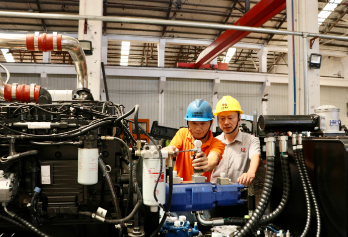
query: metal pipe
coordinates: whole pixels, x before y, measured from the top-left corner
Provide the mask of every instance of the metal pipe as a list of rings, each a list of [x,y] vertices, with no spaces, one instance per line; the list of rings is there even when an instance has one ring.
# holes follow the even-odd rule
[[[72,37],[63,35],[62,38],[61,45],[62,43],[62,50],[64,51],[68,51],[73,61],[78,77],[77,88],[80,89],[84,88],[88,88],[88,82],[87,69],[86,58],[82,48],[80,45],[78,40]]]
[[[293,31],[267,29],[255,27],[250,27],[233,25],[229,25],[208,23],[203,23],[186,21],[170,20],[151,19],[145,18],[136,18],[108,16],[99,16],[81,15],[59,14],[32,13],[18,12],[12,12],[0,11],[0,16],[4,17],[15,18],[47,19],[77,20],[84,20],[86,19],[94,21],[116,22],[121,23],[146,24],[154,25],[177,26],[192,27],[209,29],[230,30],[248,31],[252,32],[272,34],[289,35],[302,36],[307,33],[307,37],[315,37],[317,36],[321,38],[348,41],[348,37],[308,33]]]
[[[309,95],[308,76],[308,64],[307,45],[307,34],[304,34],[302,38],[303,46],[302,44],[303,50],[303,70],[304,88],[304,114],[307,115],[309,114]]]
[[[61,38],[61,50],[69,52],[74,64],[78,77],[77,88],[88,88],[88,81],[86,59],[83,50],[80,45],[78,40],[72,37],[63,35]],[[27,45],[27,36],[30,34],[24,35],[26,34],[8,34],[0,33],[0,48],[9,49],[24,50],[28,50]],[[58,51],[57,47],[57,43],[58,39],[55,40],[53,40],[53,50],[46,48],[48,52],[49,51]],[[4,95],[4,88],[5,84],[0,80],[0,97]],[[35,35],[34,42],[36,52],[37,51],[40,43],[36,42],[40,35]],[[53,34],[53,38],[57,38],[57,35]],[[46,47],[48,45],[43,45]]]
[[[224,225],[224,220],[223,218],[219,218],[211,220],[207,220],[203,219],[200,213],[198,212],[196,212],[196,218],[199,223],[204,226],[217,226]]]
[[[250,9],[250,0],[245,0],[245,13],[249,11]]]

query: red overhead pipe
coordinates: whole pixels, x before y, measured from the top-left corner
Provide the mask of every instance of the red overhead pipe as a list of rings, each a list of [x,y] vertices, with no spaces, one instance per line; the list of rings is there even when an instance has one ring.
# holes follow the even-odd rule
[[[258,27],[262,25],[273,17],[277,14],[286,9],[286,0],[261,0],[242,17],[238,21],[234,23],[234,25],[245,26]],[[210,45],[200,54],[196,62],[193,67],[197,68],[201,68],[203,67],[236,43],[248,35],[250,32],[231,30],[227,30],[222,34]],[[185,67],[185,66],[178,62],[178,67]]]

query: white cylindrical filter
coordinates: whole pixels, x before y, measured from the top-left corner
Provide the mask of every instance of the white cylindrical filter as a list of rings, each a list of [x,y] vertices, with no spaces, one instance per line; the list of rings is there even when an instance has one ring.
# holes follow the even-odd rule
[[[79,148],[78,151],[78,183],[84,185],[93,185],[97,183],[98,181],[98,148]]]
[[[145,205],[152,207],[157,207],[158,205],[154,197],[154,190],[160,170],[160,164],[161,160],[159,158],[159,154],[156,146],[152,145],[147,147],[141,152],[143,159],[143,182],[142,180],[143,188],[143,200]],[[162,156],[162,168],[161,177],[158,183],[156,190],[156,196],[158,200],[161,204],[165,204],[165,191],[166,193],[165,185],[165,158],[166,157]],[[150,210],[155,210],[155,208],[150,208]]]
[[[325,116],[325,127],[326,127],[325,131],[328,132],[338,132],[339,130],[339,113],[340,109],[332,105],[323,105],[315,109],[315,113],[320,116]]]

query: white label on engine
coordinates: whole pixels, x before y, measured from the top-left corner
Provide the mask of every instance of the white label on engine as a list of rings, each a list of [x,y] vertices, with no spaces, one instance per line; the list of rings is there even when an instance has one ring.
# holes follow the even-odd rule
[[[51,122],[29,122],[28,125],[28,129],[50,129],[51,127]]]
[[[42,184],[51,184],[50,168],[50,165],[44,165],[42,166],[41,167],[41,178]]]
[[[339,126],[339,120],[330,120],[330,126]]]

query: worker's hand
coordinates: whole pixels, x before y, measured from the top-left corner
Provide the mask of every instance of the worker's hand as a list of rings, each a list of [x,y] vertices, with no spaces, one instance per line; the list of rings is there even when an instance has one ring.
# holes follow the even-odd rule
[[[200,153],[197,153],[195,158],[192,156],[190,157],[194,160],[192,160],[192,165],[194,169],[199,170],[203,170],[204,172],[208,170],[208,159],[205,153],[203,152],[198,152]]]
[[[169,152],[172,151],[173,152],[173,156],[175,157],[179,154],[178,153],[174,153],[180,150],[174,146],[170,145],[168,146],[163,148],[163,150],[168,150]]]
[[[248,186],[251,184],[255,177],[255,173],[247,172],[249,173],[243,173],[237,180],[238,183],[243,185]]]

